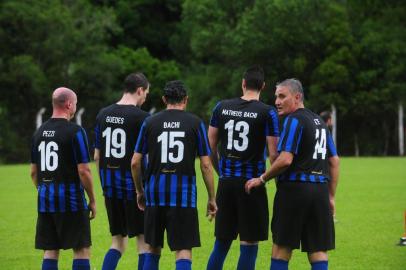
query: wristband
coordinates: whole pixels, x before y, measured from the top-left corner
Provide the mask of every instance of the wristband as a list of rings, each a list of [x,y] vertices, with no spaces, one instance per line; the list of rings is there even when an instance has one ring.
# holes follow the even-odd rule
[[[259,175],[261,176],[259,177],[261,182],[264,184],[266,184],[267,181],[264,180],[263,175]]]

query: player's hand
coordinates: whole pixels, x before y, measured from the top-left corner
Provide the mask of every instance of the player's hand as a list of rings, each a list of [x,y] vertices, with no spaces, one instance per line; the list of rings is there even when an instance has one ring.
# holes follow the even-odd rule
[[[91,201],[90,203],[89,201],[88,207],[90,211],[89,219],[90,217],[90,219],[94,219],[96,216],[96,205],[95,201]]]
[[[146,206],[146,203],[145,196],[144,192],[140,193],[137,193],[137,200],[138,208],[142,211],[144,211]]]
[[[249,180],[245,183],[245,189],[246,193],[250,194],[250,191],[254,188],[264,185],[264,184],[261,180],[260,178],[253,178]]]
[[[329,202],[332,215],[335,216],[336,212],[335,205],[335,197],[331,196],[329,196]]]
[[[207,210],[206,215],[208,218],[210,222],[215,218],[217,210],[218,210],[217,205],[215,199],[210,199],[207,204]]]

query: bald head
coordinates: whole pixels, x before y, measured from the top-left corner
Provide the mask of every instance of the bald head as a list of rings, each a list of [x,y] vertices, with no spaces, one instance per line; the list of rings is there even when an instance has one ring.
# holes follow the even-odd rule
[[[68,119],[68,120],[72,118],[74,115],[76,111],[77,96],[76,96],[75,92],[68,88],[64,87],[60,87],[60,88],[55,89],[52,95],[53,113],[53,117],[63,117]]]
[[[71,89],[63,87],[62,87],[55,89],[52,95],[52,103],[54,108],[63,109],[65,106],[67,102],[71,101],[71,102],[75,100],[76,99],[76,95]]]

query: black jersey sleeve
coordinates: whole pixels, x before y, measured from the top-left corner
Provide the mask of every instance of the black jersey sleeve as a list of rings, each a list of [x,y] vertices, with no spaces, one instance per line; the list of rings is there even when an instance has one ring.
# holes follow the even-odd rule
[[[198,139],[197,137],[198,147],[198,155],[201,156],[207,156],[211,154],[211,152],[207,137],[206,128],[203,122],[200,122],[198,133]]]
[[[283,152],[281,151],[290,152],[296,154],[298,153],[298,151],[301,140],[303,130],[303,126],[297,118],[291,117],[290,116],[285,119],[283,126],[281,137],[278,146],[278,152]]]
[[[139,132],[138,136],[134,151],[134,152],[138,153],[145,154],[148,152],[147,142],[146,131],[146,127],[147,123],[145,119],[144,121]]]
[[[87,163],[90,161],[90,157],[88,147],[88,142],[86,133],[84,129],[80,128],[75,134],[73,138],[73,150],[77,165],[78,164],[83,163]]]
[[[100,125],[98,122],[95,127],[95,133],[94,148],[96,149],[100,149],[101,145],[100,144]]]
[[[220,113],[219,110],[220,112],[220,104],[222,103],[218,102],[214,108],[212,114],[212,116],[210,122],[210,126],[218,128],[219,117]]]
[[[332,138],[331,134],[328,135],[327,143],[328,153],[328,157],[338,156],[337,152],[334,142]]]
[[[273,108],[271,108],[268,112],[267,116],[266,129],[266,136],[270,136],[279,137],[279,127],[278,116],[276,110]]]

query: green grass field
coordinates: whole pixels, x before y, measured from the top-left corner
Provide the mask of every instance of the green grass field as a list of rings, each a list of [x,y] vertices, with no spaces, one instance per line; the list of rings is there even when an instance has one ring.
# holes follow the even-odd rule
[[[395,246],[403,232],[403,214],[406,207],[406,158],[341,158],[341,173],[336,202],[338,223],[336,223],[336,250],[330,253],[330,269],[344,270],[386,269],[396,270],[406,269],[406,247]],[[1,189],[0,194],[0,269],[40,269],[42,252],[34,249],[34,239],[36,219],[36,192],[29,177],[29,165],[0,166]],[[95,178],[98,208],[97,218],[92,223],[92,256],[91,261],[92,269],[101,269],[103,258],[110,244],[110,238],[107,219],[103,203],[98,177]],[[205,269],[213,244],[213,225],[203,216],[207,197],[202,180],[198,181],[201,241],[202,247],[194,249],[192,266],[194,270]],[[131,241],[127,251],[120,261],[118,269],[136,269],[137,259],[135,241]],[[260,244],[256,269],[269,269],[271,245],[271,240]],[[225,263],[225,270],[236,269],[239,252],[238,242],[234,242]],[[305,255],[296,250],[290,264],[290,269],[310,269]],[[160,269],[174,269],[174,255],[165,247],[160,262]],[[72,251],[63,251],[60,256],[59,269],[71,269]],[[269,204],[272,205],[275,186],[271,182],[267,187],[269,192]]]

